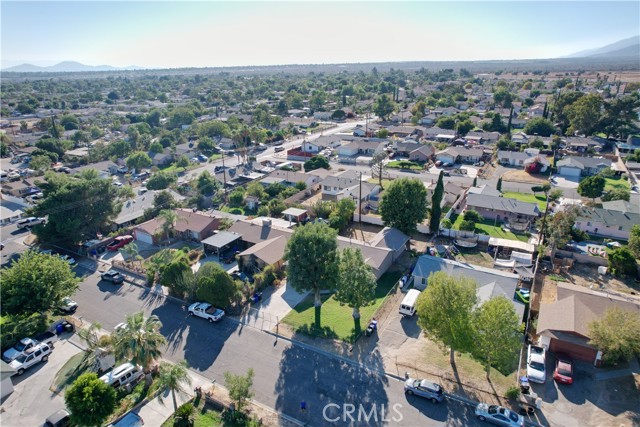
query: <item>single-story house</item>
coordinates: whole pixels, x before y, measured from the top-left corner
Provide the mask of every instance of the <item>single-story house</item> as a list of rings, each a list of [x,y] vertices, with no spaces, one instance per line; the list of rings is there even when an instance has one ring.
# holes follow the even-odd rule
[[[501,192],[494,188],[487,185],[488,184],[483,184],[482,186],[476,187],[470,187],[468,191],[468,195],[475,194],[489,196],[497,197],[501,197]]]
[[[484,150],[480,148],[449,147],[436,153],[436,159],[445,163],[475,163],[481,160],[484,155]]]
[[[100,178],[107,178],[117,173],[119,168],[119,167],[116,163],[109,161],[102,161],[95,163],[86,165],[71,169],[71,173],[74,174],[80,173],[85,170],[97,170]]]
[[[592,290],[586,287],[563,283],[558,283],[556,301],[552,303],[541,303],[537,326],[537,333],[540,337],[541,344],[552,352],[564,353],[578,360],[586,361],[598,366],[601,360],[602,354],[597,348],[590,344],[589,324],[595,320],[601,319],[608,309],[614,307],[636,314],[640,313],[640,304],[632,300],[607,293]]]
[[[276,169],[260,181],[265,187],[273,184],[280,183],[286,186],[294,186],[300,182],[304,182],[307,188],[315,188],[320,183],[321,179],[318,175],[313,174],[314,170],[307,174],[307,173],[282,170]]]
[[[173,154],[170,149],[165,148],[162,153],[148,153],[151,158],[153,166],[162,166],[167,165],[173,161]]]
[[[134,223],[138,219],[144,216],[144,211],[154,206],[155,191],[149,191],[145,193],[137,196],[122,203],[122,207],[118,215],[113,222],[116,228],[124,227]]]
[[[307,210],[298,208],[289,208],[282,212],[282,214],[284,219],[291,222],[300,223],[304,221],[308,218],[308,214]]]
[[[563,176],[570,177],[575,177],[596,175],[606,169],[611,168],[612,163],[611,159],[601,158],[569,156],[557,162],[558,173]]]
[[[580,153],[585,153],[589,150],[592,149],[597,152],[601,150],[603,146],[607,141],[603,139],[598,137],[564,137],[563,141],[568,149]]]
[[[177,220],[173,228],[173,232],[178,238],[200,242],[213,234],[219,227],[219,218],[196,212],[190,209],[174,209],[173,211],[177,216]],[[162,217],[158,217],[137,225],[133,230],[134,238],[138,241],[149,244],[156,244],[164,239],[162,227],[165,221]]]
[[[478,305],[492,298],[503,296],[513,303],[514,309],[520,320],[524,316],[525,306],[518,301],[514,300],[515,291],[519,281],[519,275],[495,269],[483,267],[428,255],[424,255],[419,257],[415,267],[412,273],[413,281],[413,285],[416,289],[423,290],[428,286],[428,279],[431,274],[440,271],[452,276],[461,276],[473,279],[477,282],[477,291]]]
[[[189,158],[195,157],[199,153],[193,142],[185,142],[187,143],[180,144],[175,146],[175,156],[180,157],[183,155]]]
[[[409,160],[417,162],[426,162],[432,159],[435,154],[435,148],[430,144],[421,144],[417,147],[413,147],[414,149],[409,152]]]
[[[395,262],[404,252],[406,248],[406,245],[410,238],[405,234],[395,228],[385,227],[373,237],[373,239],[369,242],[371,246],[376,247],[390,248],[393,252],[393,261]]]
[[[581,211],[574,225],[575,228],[590,234],[616,239],[625,240],[629,239],[631,229],[634,224],[640,224],[640,214],[636,211],[620,211],[603,208],[584,208]]]
[[[380,192],[380,185],[347,177],[335,176],[330,176],[321,181],[322,197],[323,200],[330,200],[337,201],[346,198],[358,199],[360,195],[362,196],[361,201],[367,201],[370,197],[375,196]]]
[[[0,188],[2,193],[5,194],[16,197],[21,198],[41,191],[35,184],[33,180],[27,179],[23,179],[19,181],[9,182],[4,182]]]
[[[477,211],[483,218],[492,220],[509,222],[513,220],[517,222],[533,221],[541,214],[537,203],[531,203],[509,198],[492,196],[483,194],[472,194],[467,195],[466,205],[466,209],[472,209]]]
[[[373,157],[377,153],[384,151],[384,146],[387,140],[376,138],[367,138],[363,139],[355,139],[349,142],[343,144],[337,148],[337,153],[340,160],[341,161],[347,160],[357,156]]]

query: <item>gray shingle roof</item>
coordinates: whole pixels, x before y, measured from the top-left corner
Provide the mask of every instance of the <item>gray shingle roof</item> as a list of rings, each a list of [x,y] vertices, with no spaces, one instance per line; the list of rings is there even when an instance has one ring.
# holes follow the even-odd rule
[[[612,163],[610,159],[602,158],[602,159],[590,157],[583,157],[569,156],[562,160],[557,163],[557,167],[566,166],[572,166],[584,168],[596,168],[600,165],[604,165],[606,167],[610,167]]]
[[[632,226],[635,224],[640,224],[640,214],[631,212],[623,212],[599,208],[592,208],[581,211],[579,218],[580,219],[601,223],[609,227],[620,227],[621,225],[623,231],[630,231]]]
[[[536,203],[530,203],[508,198],[482,194],[469,194],[467,200],[467,207],[477,207],[486,209],[490,209],[518,214],[522,214],[530,216],[537,216],[540,212]]]

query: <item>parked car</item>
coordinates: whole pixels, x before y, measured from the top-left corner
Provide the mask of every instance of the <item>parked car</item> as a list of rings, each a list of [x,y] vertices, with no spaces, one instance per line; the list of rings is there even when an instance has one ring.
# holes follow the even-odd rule
[[[210,322],[215,322],[220,320],[225,314],[223,310],[215,307],[207,303],[197,302],[190,305],[188,309],[189,315],[199,317],[206,319]]]
[[[113,424],[109,424],[109,427],[143,427],[144,423],[143,419],[137,414],[132,412],[130,412]]]
[[[546,352],[543,347],[530,344],[528,348],[527,365],[527,377],[530,381],[540,383],[545,383],[546,379],[546,372],[545,368],[546,356]]]
[[[68,255],[58,255],[60,258],[66,262],[71,266],[75,266],[77,263],[77,261],[72,257]]]
[[[44,218],[30,217],[22,219],[21,219],[16,223],[18,229],[29,228],[35,225],[39,224],[43,224],[47,221]]]
[[[65,409],[60,409],[45,419],[44,427],[68,427],[71,425],[69,412]]]
[[[51,352],[51,348],[48,344],[41,343],[28,350],[23,354],[12,361],[9,365],[16,371],[15,374],[19,376],[23,374],[28,369],[41,362],[46,362]]]
[[[116,251],[134,240],[133,236],[129,235],[122,235],[124,236],[119,236],[117,237],[110,243],[106,246],[106,249],[110,251]]]
[[[444,396],[442,387],[435,383],[422,379],[407,378],[405,382],[404,389],[406,394],[419,396],[427,399],[434,403],[439,403],[444,400]]]
[[[60,311],[62,311],[66,313],[72,313],[76,311],[78,307],[78,305],[75,301],[68,297],[64,297],[66,298],[63,298],[59,307],[58,307]]]
[[[503,407],[495,405],[489,405],[485,403],[480,403],[476,406],[475,413],[479,420],[489,422],[500,426],[517,427],[524,427],[524,418],[520,415]]]
[[[198,160],[202,162],[206,162],[208,161],[208,157],[206,155],[202,154],[201,154],[196,158],[200,159]]]
[[[556,366],[553,375],[554,380],[559,383],[568,384],[573,384],[573,360],[568,356],[564,354],[556,354]]]
[[[275,152],[281,152],[285,150],[286,149],[282,146],[276,146],[274,149]]]
[[[2,360],[9,363],[21,355],[23,355],[25,351],[37,345],[38,343],[37,341],[31,338],[27,337],[22,339],[11,348],[5,351],[2,356]]]
[[[122,274],[117,271],[113,270],[109,270],[101,274],[101,279],[107,281],[109,281],[115,284],[120,284],[124,282],[125,278]]]

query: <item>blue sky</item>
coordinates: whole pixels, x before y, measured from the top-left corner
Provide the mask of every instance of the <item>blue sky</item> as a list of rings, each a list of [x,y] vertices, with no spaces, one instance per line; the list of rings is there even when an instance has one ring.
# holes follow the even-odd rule
[[[486,1],[340,2],[316,1],[279,2],[270,1],[248,2],[197,1],[187,2],[149,1],[136,2],[120,1],[99,2],[95,1],[1,1],[1,67],[26,63],[48,65],[69,59],[91,65],[138,66],[160,68],[306,63],[380,62],[414,60],[465,60],[551,58],[605,45],[640,33],[640,1],[581,1],[558,2],[544,1]]]

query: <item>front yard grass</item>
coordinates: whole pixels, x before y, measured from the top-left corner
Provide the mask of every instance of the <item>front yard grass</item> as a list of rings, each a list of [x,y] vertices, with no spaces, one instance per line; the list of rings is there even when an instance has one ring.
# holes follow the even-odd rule
[[[352,315],[352,309],[346,306],[342,306],[334,299],[333,295],[323,295],[320,320],[321,324],[320,328],[315,327],[315,318],[314,297],[311,293],[293,309],[282,321],[290,326],[297,332],[304,333],[313,337],[335,338],[352,343],[357,336]],[[360,321],[361,328],[364,329],[383,302],[390,290],[401,277],[401,273],[385,273],[379,280],[376,288],[374,304],[360,309],[361,316]]]
[[[628,180],[625,180],[618,176],[614,177],[609,177],[605,178],[605,191],[610,191],[614,189],[619,189],[630,190],[630,184]]]
[[[517,200],[530,203],[537,203],[540,210],[542,213],[546,208],[546,199],[544,195],[536,194],[537,195],[531,194],[526,194],[515,192],[503,192],[503,197],[506,198],[516,199]]]
[[[417,163],[410,161],[403,160],[399,160],[397,161],[392,161],[388,162],[385,166],[388,168],[404,169],[417,170],[421,170],[425,167]]]

